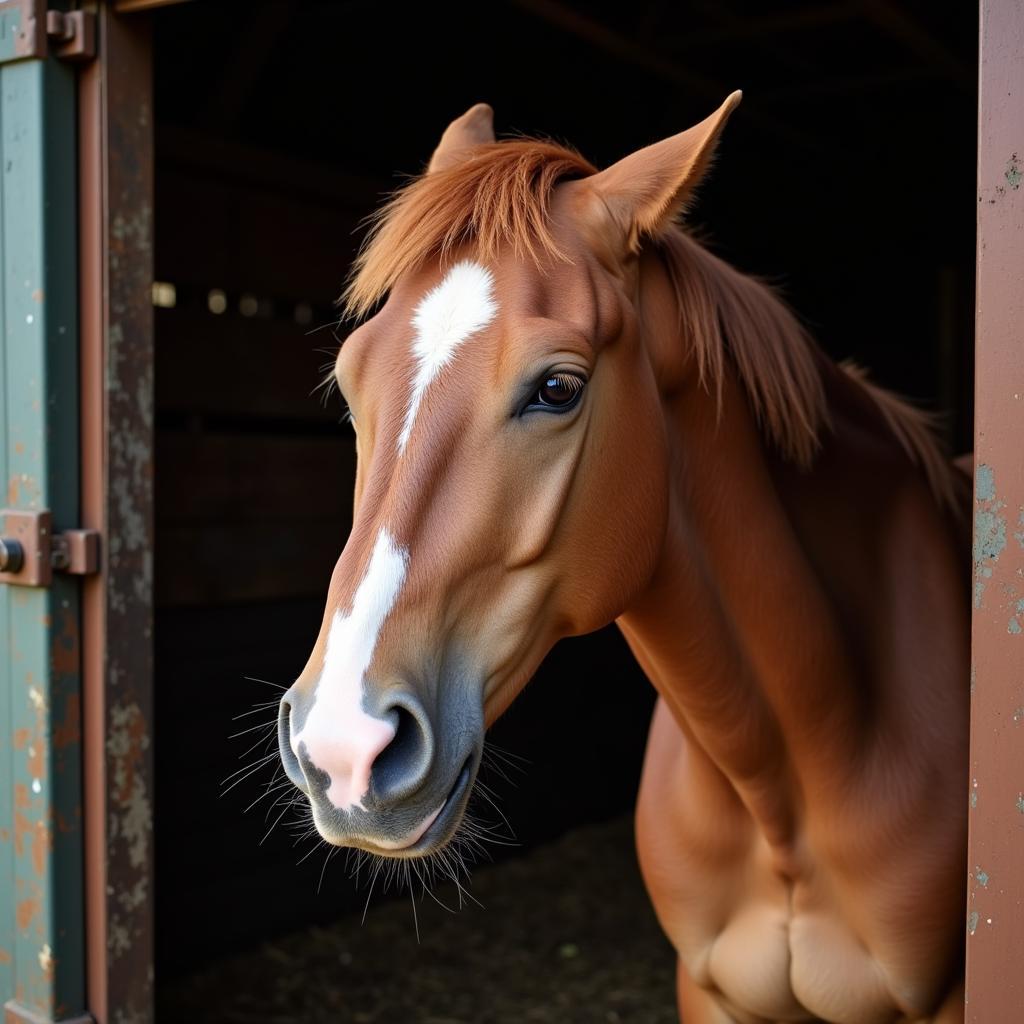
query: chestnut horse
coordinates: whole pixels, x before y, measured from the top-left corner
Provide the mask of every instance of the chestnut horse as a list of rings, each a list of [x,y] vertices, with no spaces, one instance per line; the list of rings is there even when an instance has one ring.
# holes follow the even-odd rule
[[[494,141],[490,108],[479,104],[448,127],[426,173],[401,190],[380,213],[346,294],[351,313],[368,318],[340,349],[334,373],[356,423],[358,454],[354,525],[332,576],[323,625],[308,664],[279,705],[280,754],[288,777],[309,799],[316,828],[325,841],[395,858],[420,858],[442,849],[458,832],[481,758],[485,730],[513,701],[557,639],[617,623],[658,693],[636,813],[639,860],[657,914],[678,955],[678,1000],[685,1024],[821,1021],[855,1024],[961,1021],[965,875],[969,609],[961,510],[967,491],[930,434],[925,416],[824,357],[772,291],[723,264],[676,224],[708,164],[738,92],[706,121],[598,172],[573,151],[538,140]]]

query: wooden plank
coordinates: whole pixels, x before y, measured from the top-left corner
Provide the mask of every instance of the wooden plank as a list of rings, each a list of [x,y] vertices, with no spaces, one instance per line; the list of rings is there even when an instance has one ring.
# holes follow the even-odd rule
[[[218,523],[199,526],[193,524],[158,526],[156,533],[156,600],[159,607],[208,605],[252,601],[279,600],[326,594],[332,570],[343,548],[349,530],[344,522],[316,520],[303,523],[298,530],[293,523]]]
[[[364,213],[368,207],[363,197],[378,195],[395,187],[395,178],[355,173],[350,168],[284,153],[280,150],[252,145],[182,125],[161,124],[157,144],[157,155],[162,175],[184,172],[197,174],[211,181],[218,180],[306,198],[317,197],[334,209],[342,208]]]
[[[158,413],[288,418],[331,424],[340,421],[344,408],[335,394],[325,404],[320,386],[339,346],[331,327],[311,333],[309,328],[285,319],[244,318],[233,310],[216,317],[204,309],[157,309],[157,351],[156,400]]]
[[[340,293],[360,236],[357,229],[367,209],[375,207],[387,185],[376,185],[349,193],[344,200],[302,187],[279,187],[246,177],[241,164],[232,178],[225,169],[170,163],[161,166],[157,203],[162,212],[157,267],[158,278],[176,283],[183,281],[213,287],[288,295],[314,302],[332,302]],[[286,174],[292,170],[289,163],[279,173]]]
[[[1020,454],[1024,432],[1024,350],[1020,344],[1024,313],[1024,20],[1021,0],[983,0],[981,7],[976,338],[974,596],[972,635],[970,827],[968,865],[966,1022],[974,1024],[1019,1020],[1024,999],[1020,957],[1024,944],[1024,462]]]
[[[289,525],[300,531],[308,521],[330,521],[347,531],[350,523],[355,472],[355,444],[350,433],[333,437],[281,437],[258,434],[195,434],[163,431],[157,439],[157,492],[158,526],[260,523]]]

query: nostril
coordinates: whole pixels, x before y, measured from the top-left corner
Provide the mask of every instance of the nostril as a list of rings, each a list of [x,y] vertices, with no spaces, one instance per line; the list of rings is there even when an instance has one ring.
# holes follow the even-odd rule
[[[278,723],[278,729],[279,751],[283,768],[288,779],[299,789],[308,795],[308,786],[303,772],[291,744],[291,706],[287,699],[282,699],[279,706]]]
[[[373,789],[378,800],[397,801],[415,792],[426,775],[433,755],[433,739],[427,719],[402,705],[397,705],[389,709],[388,715],[396,724],[396,731],[393,739],[374,760],[371,771]]]

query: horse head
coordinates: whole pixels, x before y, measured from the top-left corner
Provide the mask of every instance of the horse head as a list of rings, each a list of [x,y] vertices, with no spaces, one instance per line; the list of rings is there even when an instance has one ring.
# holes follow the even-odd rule
[[[548,143],[523,139],[495,144],[489,108],[480,104],[448,126],[427,171],[385,206],[358,263],[348,297],[351,311],[366,318],[340,348],[334,372],[356,427],[358,460],[353,527],[332,576],[322,627],[307,665],[280,703],[279,750],[287,776],[309,799],[318,832],[329,842],[402,858],[425,855],[444,847],[459,828],[481,759],[484,731],[511,703],[558,638],[593,631],[616,619],[652,580],[669,517],[669,459],[661,396],[696,383],[697,362],[668,349],[677,332],[646,323],[639,308],[644,244],[677,216],[709,163],[719,133],[739,98],[738,92],[705,122],[597,172],[576,153]],[[669,285],[659,277],[644,305],[676,317],[674,300],[656,293]]]

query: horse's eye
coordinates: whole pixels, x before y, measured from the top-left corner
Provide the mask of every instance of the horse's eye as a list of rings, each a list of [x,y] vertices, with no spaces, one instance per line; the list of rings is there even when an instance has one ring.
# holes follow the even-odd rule
[[[547,376],[533,397],[528,407],[534,409],[544,409],[561,412],[567,411],[576,405],[582,395],[586,382],[584,378],[576,373],[564,372],[556,372]]]

